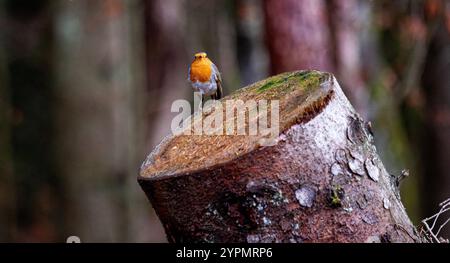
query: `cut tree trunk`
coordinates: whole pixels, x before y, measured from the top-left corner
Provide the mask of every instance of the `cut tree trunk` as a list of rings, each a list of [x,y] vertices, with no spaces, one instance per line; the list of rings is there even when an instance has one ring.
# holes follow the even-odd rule
[[[232,99],[239,99],[245,102],[265,99],[272,102],[279,100],[279,133],[271,147],[261,143],[262,135],[170,135],[152,152],[142,166],[138,181],[150,200],[164,226],[169,242],[421,242],[401,202],[395,181],[384,167],[375,149],[369,124],[363,121],[350,104],[333,75],[316,71],[296,71],[275,76],[248,86],[219,101],[225,106]],[[203,119],[214,117],[224,112],[205,107],[206,112],[183,130],[190,130]]]

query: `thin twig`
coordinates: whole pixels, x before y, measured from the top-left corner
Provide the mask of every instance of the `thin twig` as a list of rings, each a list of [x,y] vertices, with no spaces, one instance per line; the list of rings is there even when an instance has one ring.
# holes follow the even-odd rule
[[[442,213],[446,213],[445,212],[450,210],[450,208],[447,208],[443,210],[442,209],[436,214],[433,216],[432,215],[432,219],[434,216],[434,220],[433,223],[431,227],[431,229],[435,229],[434,228],[439,217]]]
[[[446,225],[450,222],[450,218],[449,218],[442,224],[441,224],[436,232],[433,231],[435,227],[437,222],[441,216],[442,215],[448,211],[450,211],[450,198],[438,204],[442,208],[440,208],[439,212],[421,221],[425,229],[423,232],[423,226],[421,231],[426,239],[431,242],[441,243],[441,241],[438,236],[441,231],[445,225]],[[432,223],[431,228],[428,222],[428,221],[433,220]]]
[[[450,218],[449,218],[441,225],[436,233],[436,235],[439,235],[440,232],[445,225],[449,222],[450,222]]]

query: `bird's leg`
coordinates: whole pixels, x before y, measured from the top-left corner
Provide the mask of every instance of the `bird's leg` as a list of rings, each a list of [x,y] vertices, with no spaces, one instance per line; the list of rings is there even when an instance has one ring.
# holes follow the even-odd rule
[[[205,97],[206,99],[205,95],[202,94],[201,105],[202,111],[203,109],[204,103],[205,101]]]
[[[200,99],[199,107],[198,111],[201,113],[203,108],[203,104],[204,96],[202,93]]]
[[[200,112],[202,111],[202,107],[203,95],[201,92],[194,92],[194,109],[194,113],[197,112],[197,111]],[[195,111],[196,108],[198,110],[196,111]]]

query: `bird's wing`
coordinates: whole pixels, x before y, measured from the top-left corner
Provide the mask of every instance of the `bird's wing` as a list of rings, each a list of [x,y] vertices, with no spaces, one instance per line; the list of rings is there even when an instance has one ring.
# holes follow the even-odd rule
[[[216,98],[214,99],[218,99],[222,98],[223,94],[222,81],[221,75],[218,69],[214,63],[212,63],[212,66],[213,72],[215,76],[215,80],[217,85]]]
[[[212,63],[213,74],[214,72],[216,82],[222,82],[222,81],[221,75],[218,69],[214,63]]]
[[[189,66],[188,71],[187,81],[190,81],[191,67],[192,66]]]

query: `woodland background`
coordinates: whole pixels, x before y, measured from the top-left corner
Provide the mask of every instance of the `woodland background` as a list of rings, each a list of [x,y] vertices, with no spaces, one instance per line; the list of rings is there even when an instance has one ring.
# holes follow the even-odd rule
[[[333,72],[351,101],[361,115],[372,122],[377,147],[389,172],[398,176],[403,169],[409,169],[411,175],[402,182],[402,199],[414,224],[438,211],[438,204],[450,196],[450,0],[379,0],[375,1],[345,0],[197,0],[193,1],[179,0],[0,0],[0,242],[64,242],[68,236],[77,235],[84,242],[153,242],[166,240],[161,225],[136,181],[140,165],[150,151],[170,129],[172,101],[182,98],[193,100],[192,92],[186,80],[188,66],[195,52],[206,51],[222,72],[226,95],[243,86],[279,72],[301,69],[316,69]],[[450,238],[450,226],[442,236]]]

